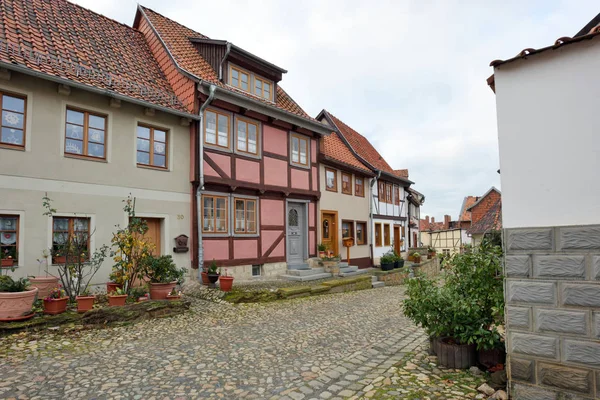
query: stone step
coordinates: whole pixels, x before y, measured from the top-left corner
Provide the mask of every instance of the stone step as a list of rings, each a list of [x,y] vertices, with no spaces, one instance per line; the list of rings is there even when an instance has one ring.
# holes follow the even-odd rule
[[[372,282],[378,282],[378,277],[374,275],[371,277]]]
[[[326,272],[324,271],[326,270],[322,267],[318,268],[306,269],[288,269],[287,274],[289,275],[300,276],[304,276],[322,273]]]
[[[343,277],[344,277],[354,276],[367,274],[371,271],[369,269],[357,269],[359,270],[348,272],[341,272],[339,275]]]
[[[372,284],[372,288],[376,288],[385,287],[385,282],[381,281],[376,281],[378,282],[373,282]]]
[[[289,270],[306,269],[310,269],[309,265],[306,263],[302,263],[304,264],[287,264],[287,269]]]
[[[348,267],[348,263],[346,262],[341,262],[339,263],[340,267],[341,268]]]
[[[318,274],[306,275],[302,276],[294,275],[282,275],[281,278],[292,281],[309,281],[321,279],[328,278],[332,277],[332,274],[328,273],[320,273]]]
[[[358,271],[359,268],[356,266],[340,266],[340,272],[342,273],[353,272]]]

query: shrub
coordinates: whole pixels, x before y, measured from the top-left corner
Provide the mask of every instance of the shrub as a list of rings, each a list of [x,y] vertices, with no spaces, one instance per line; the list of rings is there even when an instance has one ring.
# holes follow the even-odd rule
[[[157,257],[151,256],[146,257],[143,261],[143,271],[152,283],[169,283],[175,281],[181,284],[186,270],[182,268],[178,269],[170,254]]]
[[[0,292],[22,292],[27,290],[30,285],[30,281],[26,278],[22,278],[15,280],[11,277],[7,275],[2,275],[4,276],[0,276]]]

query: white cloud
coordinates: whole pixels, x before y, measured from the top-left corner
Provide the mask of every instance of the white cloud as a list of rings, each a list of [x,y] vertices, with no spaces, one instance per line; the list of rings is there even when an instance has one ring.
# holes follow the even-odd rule
[[[456,219],[464,196],[484,194],[492,185],[499,187],[495,99],[485,80],[493,71],[488,65],[492,59],[508,59],[527,47],[538,48],[552,44],[559,36],[572,36],[600,11],[595,2],[587,0],[574,4],[566,0],[495,1],[421,0],[392,1],[314,0],[297,2],[272,0],[244,1],[150,0],[142,4],[210,37],[228,40],[288,70],[281,84],[309,114],[315,116],[323,107],[369,138],[393,168],[408,168],[417,189],[427,196],[423,212],[440,217],[447,213]],[[120,0],[78,0],[79,4],[131,25],[137,7],[134,0],[124,3]]]

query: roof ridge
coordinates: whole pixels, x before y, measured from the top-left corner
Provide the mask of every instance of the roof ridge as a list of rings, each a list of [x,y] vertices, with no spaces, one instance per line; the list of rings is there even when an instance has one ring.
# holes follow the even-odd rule
[[[110,21],[123,26],[133,31],[133,32],[140,33],[138,30],[122,22],[116,20],[105,15],[92,10],[92,9],[83,6],[77,3],[75,3],[65,0],[53,0],[51,1],[56,1],[68,4],[70,6],[74,6],[81,9],[94,14],[103,18]]]
[[[174,23],[198,35],[202,39],[211,39],[211,38],[187,26],[180,23],[175,20],[168,17],[148,7],[142,5],[138,3],[138,6],[144,11],[149,11],[162,17],[173,23]]]

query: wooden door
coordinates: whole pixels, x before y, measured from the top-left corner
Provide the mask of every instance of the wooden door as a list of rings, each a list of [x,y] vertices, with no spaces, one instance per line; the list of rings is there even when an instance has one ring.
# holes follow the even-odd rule
[[[161,229],[162,219],[158,218],[139,218],[144,221],[145,221],[148,227],[148,230],[145,235],[146,239],[155,246],[153,253],[156,257],[161,255]]]
[[[338,240],[337,217],[337,212],[329,212],[323,211],[322,214],[321,230],[322,242],[327,248],[327,250],[331,251],[334,255],[338,255]]]
[[[398,226],[394,226],[394,242],[393,240],[394,247],[394,251],[398,254],[400,254],[401,250],[400,239],[401,241],[400,227]]]

